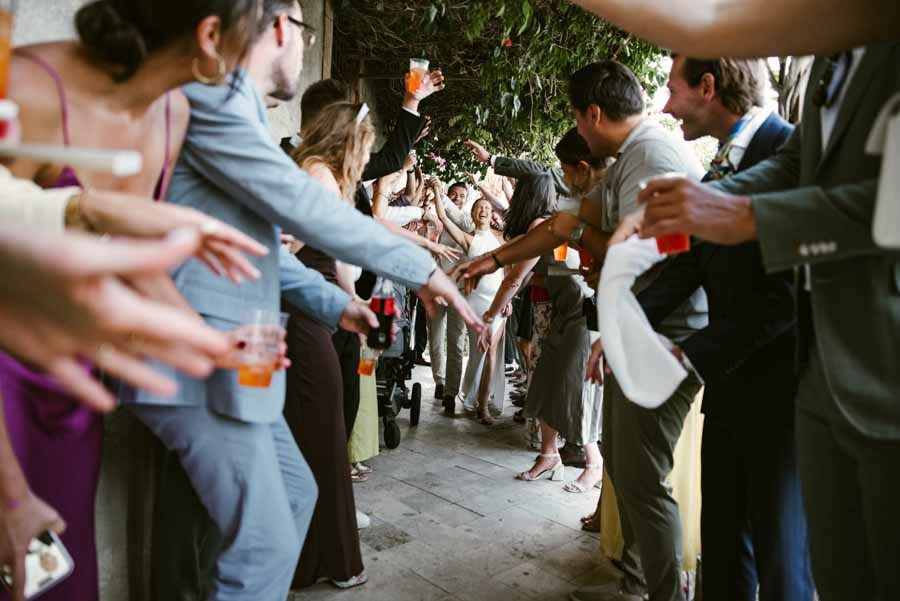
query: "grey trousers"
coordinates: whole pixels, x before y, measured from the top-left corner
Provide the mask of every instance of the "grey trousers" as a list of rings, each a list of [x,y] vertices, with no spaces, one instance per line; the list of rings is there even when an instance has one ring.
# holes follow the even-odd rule
[[[655,410],[644,409],[626,399],[613,375],[607,376],[604,388],[602,453],[607,471],[616,491],[624,542],[623,559],[626,591],[636,593],[647,592],[651,601],[685,601],[681,581],[683,544],[678,506],[665,482],[673,468],[673,453],[692,403],[701,386],[695,375],[690,374],[669,400]]]
[[[130,409],[162,442],[167,448],[176,452],[198,495],[223,536],[223,546],[216,563],[216,574],[209,601],[231,601],[251,599],[255,601],[282,601],[286,599],[318,496],[316,483],[283,418],[271,424],[244,423],[210,412],[204,407],[185,407],[130,405]]]
[[[801,382],[797,403],[797,452],[804,506],[806,513],[814,578],[821,601],[885,601],[897,599],[900,589],[900,563],[897,558],[900,530],[900,441],[874,439],[863,435],[846,420],[829,390],[818,358],[814,352],[811,364]]]
[[[463,370],[463,361],[467,336],[465,323],[456,311],[440,306],[435,316],[430,320],[429,343],[430,360],[435,384],[444,386],[444,396],[456,396],[459,392]]]

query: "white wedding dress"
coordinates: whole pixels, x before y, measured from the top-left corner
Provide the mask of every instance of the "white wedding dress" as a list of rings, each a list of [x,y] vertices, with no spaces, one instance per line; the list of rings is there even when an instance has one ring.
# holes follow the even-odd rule
[[[505,401],[505,367],[503,358],[505,323],[505,319],[497,318],[492,325],[492,339],[497,341],[497,350],[490,385],[489,409],[494,416],[502,414]],[[478,347],[478,336],[469,330],[469,355],[461,390],[465,410],[476,411],[478,403],[478,392],[485,361],[485,356]],[[474,291],[467,296],[467,300],[477,315],[482,316],[491,306],[504,278],[503,270],[499,270],[494,273],[483,277]],[[491,231],[476,231],[470,244],[467,256],[473,258],[490,252],[502,245]]]

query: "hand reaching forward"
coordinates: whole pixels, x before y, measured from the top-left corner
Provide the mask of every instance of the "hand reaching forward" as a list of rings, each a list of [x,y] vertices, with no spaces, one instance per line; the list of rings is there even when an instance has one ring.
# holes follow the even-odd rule
[[[159,360],[197,377],[204,377],[212,371],[215,358],[229,351],[226,336],[206,326],[196,314],[150,299],[139,292],[146,279],[150,286],[169,270],[196,252],[202,241],[197,231],[180,230],[160,241],[140,242],[125,240],[102,241],[94,237],[71,234],[49,235],[43,231],[0,229],[0,267],[5,284],[0,291],[0,347],[46,371],[90,408],[107,412],[115,405],[108,391],[90,376],[79,361],[85,358],[113,376],[162,396],[175,395],[176,385],[143,364],[144,356]]]
[[[0,566],[9,566],[12,576],[13,588],[11,592],[12,601],[24,601],[25,573],[25,558],[30,542],[48,530],[61,534],[66,528],[65,523],[56,511],[36,496],[28,489],[25,495],[15,501],[13,507],[4,507],[0,514]]]
[[[463,283],[465,292],[468,294],[475,289],[483,276],[496,272],[499,268],[493,258],[490,254],[480,256],[459,264],[450,272],[450,276],[456,280]]]
[[[86,190],[82,194],[80,201],[81,214],[85,222],[96,231],[115,236],[124,236],[137,238],[160,239],[178,229],[195,227],[200,233],[200,244],[194,255],[218,275],[227,276],[233,283],[241,283],[244,278],[257,279],[262,275],[241,253],[262,256],[268,254],[266,247],[233,227],[193,209],[154,201],[142,197],[103,191]]]
[[[472,150],[474,158],[484,164],[488,164],[490,161],[491,154],[480,144],[471,140],[466,140],[463,144]]]
[[[599,339],[593,343],[587,366],[585,381],[602,385],[604,382],[604,374],[612,373],[605,362],[603,354],[603,349],[601,341]]]
[[[437,268],[426,285],[417,292],[418,296],[422,301],[430,318],[434,316],[438,305],[445,305],[456,311],[460,315],[467,326],[479,335],[485,327],[484,323],[476,314],[460,293],[457,287],[447,275]]]

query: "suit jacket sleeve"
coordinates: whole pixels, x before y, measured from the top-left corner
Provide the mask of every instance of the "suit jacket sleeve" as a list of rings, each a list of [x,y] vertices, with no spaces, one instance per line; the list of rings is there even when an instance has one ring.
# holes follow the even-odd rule
[[[519,179],[525,177],[539,175],[549,175],[552,177],[557,193],[565,196],[569,196],[569,191],[564,181],[564,176],[561,170],[551,168],[543,164],[537,162],[498,156],[495,160],[494,171],[499,175],[511,177]]]
[[[695,333],[680,345],[683,350],[706,383],[714,382],[729,375],[754,354],[794,326],[794,304],[789,281],[793,276],[789,272],[764,278],[752,294],[745,296],[739,306],[730,306],[727,314],[717,316],[704,328]]]
[[[751,196],[755,221],[767,271],[776,272],[800,265],[837,261],[856,256],[882,253],[875,244],[871,234],[874,206],[877,190],[877,180],[873,179],[826,188],[813,185],[799,187],[803,126],[797,128],[785,147],[774,157],[750,169],[711,185],[726,192]],[[802,250],[820,242],[834,242],[834,252],[813,254]]]
[[[339,320],[351,297],[339,287],[327,282],[321,273],[307,267],[283,246],[280,246],[279,262],[281,289],[283,298],[312,318],[330,327],[336,327]]]
[[[668,262],[652,284],[638,294],[637,299],[654,329],[658,328],[661,323],[697,291],[702,284],[703,276],[701,268],[701,256],[703,243],[699,244],[694,243],[689,252],[677,255]]]
[[[327,191],[314,179],[298,168],[271,139],[261,99],[247,76],[235,92],[227,86],[209,87],[190,85],[183,88],[191,103],[191,121],[181,160],[256,214],[290,234],[341,261],[368,269],[413,289],[423,287],[436,267],[429,253],[394,235]]]
[[[424,120],[421,116],[417,116],[405,109],[401,109],[395,128],[381,150],[372,154],[369,162],[366,166],[361,179],[364,181],[373,180],[398,171],[402,168],[404,162],[415,143],[416,138],[420,133]]]

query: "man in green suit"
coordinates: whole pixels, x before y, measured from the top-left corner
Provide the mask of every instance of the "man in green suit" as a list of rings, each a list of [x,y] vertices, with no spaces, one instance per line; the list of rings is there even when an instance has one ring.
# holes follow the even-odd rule
[[[752,169],[709,186],[678,179],[653,182],[639,199],[648,204],[641,233],[645,238],[683,231],[721,244],[737,244],[758,238],[768,272],[795,268],[798,275],[798,313],[802,376],[798,400],[797,433],[798,453],[815,579],[822,601],[895,599],[900,586],[897,555],[900,527],[900,253],[878,249],[872,238],[872,220],[881,160],[864,155],[865,142],[882,105],[896,91],[900,69],[900,43],[881,43],[855,49],[814,62],[805,101],[803,122],[780,154]]]

